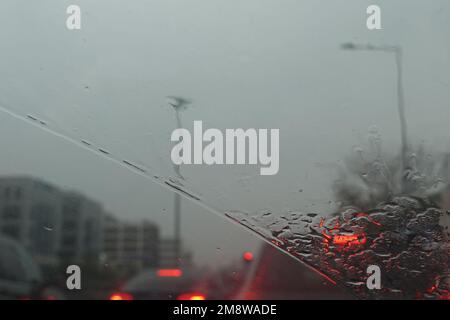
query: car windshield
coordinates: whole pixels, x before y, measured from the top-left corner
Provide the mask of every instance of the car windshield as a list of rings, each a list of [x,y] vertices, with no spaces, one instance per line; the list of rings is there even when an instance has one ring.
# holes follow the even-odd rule
[[[3,0],[0,4],[2,50],[0,54],[0,145],[3,160],[0,164],[0,233],[33,257],[30,273],[42,272],[43,278],[28,295],[39,293],[41,297],[105,299],[109,297],[137,297],[127,284],[147,270],[168,270],[170,276],[189,269],[209,284],[194,292],[189,285],[178,293],[184,297],[243,298],[248,291],[269,298],[302,298],[326,296],[334,286],[330,298],[433,299],[449,298],[450,152],[449,128],[450,48],[448,41],[450,10],[449,0],[438,0],[425,4],[418,0],[378,1],[376,6],[360,0],[336,1],[211,1],[203,0],[137,1],[101,0],[51,3],[47,1]],[[66,279],[80,269],[87,287],[77,291],[77,278]],[[288,283],[293,272],[308,280],[298,284]],[[278,269],[288,270],[285,279],[277,279]],[[25,296],[12,290],[5,295],[14,298]],[[265,284],[256,285],[264,273]]]

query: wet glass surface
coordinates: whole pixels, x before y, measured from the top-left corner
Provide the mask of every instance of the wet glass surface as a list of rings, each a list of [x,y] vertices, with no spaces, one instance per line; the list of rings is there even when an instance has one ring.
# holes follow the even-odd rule
[[[0,111],[2,163],[0,180],[2,237],[13,239],[29,253],[45,275],[54,271],[64,276],[64,265],[84,263],[91,279],[113,259],[117,282],[129,280],[143,269],[176,268],[186,253],[175,244],[180,240],[192,254],[197,268],[210,266],[216,273],[227,267],[229,259],[240,261],[226,272],[233,274],[240,266],[244,250],[258,253],[266,240],[320,274],[326,281],[345,287],[358,298],[448,298],[449,153],[448,104],[450,97],[450,48],[448,41],[450,6],[446,0],[437,0],[425,5],[420,1],[379,1],[384,13],[382,30],[368,31],[365,25],[367,1],[287,1],[277,6],[271,1],[248,1],[239,4],[197,0],[190,3],[182,1],[136,1],[125,6],[122,1],[79,1],[83,12],[82,29],[72,33],[64,26],[68,2],[8,0],[0,4],[2,50],[0,54]],[[276,128],[280,130],[280,170],[275,176],[261,176],[258,165],[174,165],[170,157],[172,131],[179,126],[192,130],[195,120],[202,120],[205,128]],[[367,289],[367,268],[376,264],[382,271],[382,290]],[[148,253],[136,252],[136,245],[147,234]],[[136,258],[136,270],[124,270],[119,264]],[[176,213],[181,212],[181,240],[177,238]],[[241,293],[245,277],[237,279],[233,294]],[[167,266],[157,256],[162,252],[170,252]],[[62,278],[47,280],[52,291]],[[227,238],[232,227],[237,231],[234,240]],[[103,296],[120,288],[101,289]],[[141,218],[149,222],[148,231],[142,225]],[[219,243],[228,240],[227,248]]]

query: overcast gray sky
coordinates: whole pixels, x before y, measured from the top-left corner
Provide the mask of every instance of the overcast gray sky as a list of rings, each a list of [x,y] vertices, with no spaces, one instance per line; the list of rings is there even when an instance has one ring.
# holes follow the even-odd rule
[[[335,0],[260,0],[232,1],[198,0],[185,1],[51,0],[3,0],[0,4],[0,103],[21,115],[32,114],[46,120],[52,128],[69,136],[94,142],[117,155],[149,167],[157,175],[170,176],[174,174],[170,160],[170,134],[175,125],[175,116],[166,103],[166,95],[182,95],[193,99],[193,105],[182,113],[183,124],[190,129],[194,120],[203,120],[205,126],[217,128],[280,128],[280,170],[277,176],[259,176],[259,168],[254,166],[206,167],[181,167],[189,188],[202,195],[205,202],[221,211],[233,209],[252,211],[267,208],[276,212],[292,209],[332,212],[330,187],[335,175],[335,167],[355,145],[365,145],[368,129],[375,125],[382,136],[385,149],[399,149],[399,133],[396,103],[394,56],[385,53],[340,51],[341,42],[402,45],[404,52],[404,71],[406,106],[410,138],[415,144],[424,141],[437,149],[449,148],[450,54],[450,5],[448,0],[421,1],[417,0]],[[109,211],[129,219],[149,218],[160,224],[164,234],[170,235],[172,194],[161,187],[82,149],[5,114],[0,114],[1,174],[28,174],[46,179],[60,186],[79,190],[102,202]],[[183,201],[183,236],[191,246],[195,246],[200,260],[207,260],[217,245],[211,239],[236,247],[243,243],[254,246],[256,242],[252,237],[194,204]],[[65,28],[66,9],[69,4],[79,4],[82,10],[82,30],[70,31]],[[377,3],[382,9],[382,30],[370,31],[366,28],[366,7]]]

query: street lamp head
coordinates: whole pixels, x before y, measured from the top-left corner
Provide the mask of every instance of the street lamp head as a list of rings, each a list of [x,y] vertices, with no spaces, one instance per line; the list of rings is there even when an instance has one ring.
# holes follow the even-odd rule
[[[186,109],[188,105],[192,103],[192,101],[188,99],[182,97],[176,96],[167,96],[168,100],[168,104],[174,108],[176,110]]]

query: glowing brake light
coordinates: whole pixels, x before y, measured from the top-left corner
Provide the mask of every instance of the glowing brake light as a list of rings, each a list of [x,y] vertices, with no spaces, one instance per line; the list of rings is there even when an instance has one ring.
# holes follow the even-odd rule
[[[133,296],[131,294],[125,293],[113,293],[109,298],[109,300],[119,301],[120,300],[133,300]]]
[[[254,257],[252,252],[247,251],[247,252],[244,253],[243,256],[244,261],[249,262],[251,262],[252,261]]]
[[[206,300],[206,298],[203,294],[195,293],[185,293],[187,294],[182,294],[177,297],[177,300]]]
[[[182,270],[178,269],[159,269],[157,272],[157,276],[160,277],[181,277],[182,275]]]
[[[333,243],[337,245],[356,245],[365,244],[366,242],[366,238],[364,235],[348,234],[349,235],[337,234],[339,235],[334,235],[333,239]]]

